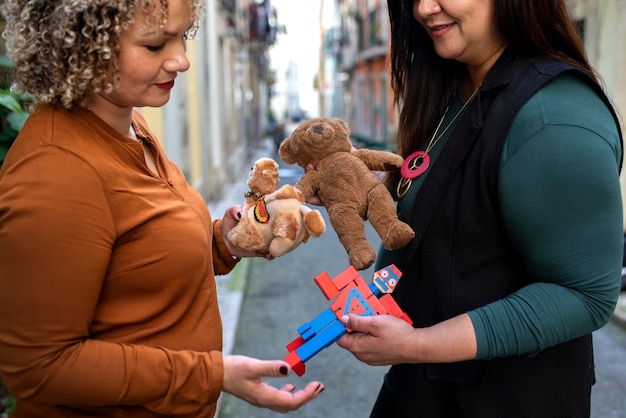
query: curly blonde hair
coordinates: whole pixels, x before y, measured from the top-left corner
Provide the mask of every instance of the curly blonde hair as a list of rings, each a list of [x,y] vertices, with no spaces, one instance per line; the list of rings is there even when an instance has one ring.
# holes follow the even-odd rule
[[[168,0],[3,0],[0,10],[5,19],[6,25],[4,33],[8,54],[15,64],[14,89],[17,93],[29,93],[35,96],[35,105],[59,103],[68,108],[83,102],[91,93],[109,93],[117,86],[119,70],[117,63],[119,52],[119,35],[132,24],[136,10],[144,10],[148,19],[145,24],[157,24],[159,30],[166,26],[168,17]],[[204,0],[188,0],[195,24],[186,35],[193,38],[197,29],[197,23],[202,16]]]

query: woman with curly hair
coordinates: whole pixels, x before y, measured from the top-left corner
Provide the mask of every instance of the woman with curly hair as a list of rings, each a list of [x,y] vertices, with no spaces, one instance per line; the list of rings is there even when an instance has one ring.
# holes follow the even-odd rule
[[[229,208],[222,219],[213,221],[201,196],[186,181],[181,171],[169,160],[135,107],[165,105],[178,74],[189,69],[185,42],[194,32],[203,7],[198,0],[5,0],[0,7],[7,24],[5,34],[10,55],[16,64],[15,89],[35,95],[34,107],[0,172],[0,374],[17,402],[12,417],[124,416],[133,417],[213,417],[221,390],[254,404],[281,412],[297,409],[318,395],[324,387],[316,381],[297,391],[290,383],[278,390],[264,383],[262,378],[288,376],[289,367],[283,360],[263,361],[242,356],[221,355],[222,333],[214,275],[228,273],[242,256],[256,256],[236,249],[225,237],[238,220],[239,207]]]
[[[535,417],[588,417],[594,373],[592,332],[608,322],[618,299],[623,248],[623,215],[619,177],[623,153],[619,121],[590,64],[564,0],[388,0],[391,29],[391,82],[400,108],[397,151],[406,159],[401,171],[388,182],[398,201],[399,217],[412,225],[417,238],[405,248],[392,252],[380,250],[379,267],[394,263],[405,273],[393,296],[413,321],[414,328],[391,316],[343,318],[354,331],[337,342],[369,365],[392,365],[383,382],[371,418],[426,417],[524,418]]]

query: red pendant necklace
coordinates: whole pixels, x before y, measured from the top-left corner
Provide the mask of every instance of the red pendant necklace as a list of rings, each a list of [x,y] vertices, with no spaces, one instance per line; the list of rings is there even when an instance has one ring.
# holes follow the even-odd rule
[[[409,155],[404,161],[400,170],[401,178],[398,183],[397,188],[397,194],[398,198],[404,197],[408,192],[412,184],[412,180],[420,176],[428,170],[430,163],[430,157],[429,153],[460,115],[467,106],[475,97],[480,89],[480,84],[439,135],[439,131],[448,113],[449,105],[446,109],[424,151],[417,151]]]

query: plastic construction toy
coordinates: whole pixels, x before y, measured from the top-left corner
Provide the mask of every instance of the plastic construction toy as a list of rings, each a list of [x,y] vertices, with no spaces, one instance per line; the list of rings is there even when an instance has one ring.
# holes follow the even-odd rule
[[[298,328],[299,336],[286,346],[289,353],[285,356],[285,360],[299,377],[305,373],[305,362],[327,347],[334,343],[343,335],[351,331],[341,323],[340,318],[347,314],[355,314],[365,316],[371,316],[383,314],[389,314],[402,319],[412,325],[411,319],[400,308],[390,294],[396,287],[402,274],[395,265],[392,264],[373,273],[372,283],[368,285],[352,265],[333,279],[325,272],[319,274],[314,280],[328,300],[337,297],[329,308],[325,310],[311,321],[304,324]]]

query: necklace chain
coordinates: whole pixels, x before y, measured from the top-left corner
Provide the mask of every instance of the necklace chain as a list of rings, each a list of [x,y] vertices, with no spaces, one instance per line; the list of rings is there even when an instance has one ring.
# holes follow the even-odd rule
[[[397,186],[397,194],[398,198],[404,197],[408,192],[412,184],[412,180],[425,172],[428,168],[430,164],[430,158],[429,153],[454,123],[469,104],[476,96],[482,84],[480,84],[469,98],[462,106],[452,119],[446,126],[440,134],[439,131],[448,113],[450,106],[447,107],[424,151],[418,151],[408,156],[403,165],[401,171],[401,177]]]
[[[469,98],[462,106],[453,118],[435,140],[435,137],[444,121],[450,108],[449,104],[444,114],[439,122],[437,127],[430,140],[425,151],[427,153],[435,146],[464,110],[470,102],[474,99],[478,92],[480,85],[479,85]]]

